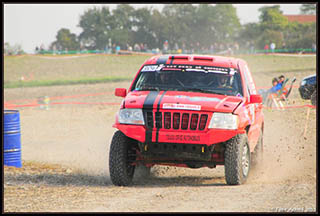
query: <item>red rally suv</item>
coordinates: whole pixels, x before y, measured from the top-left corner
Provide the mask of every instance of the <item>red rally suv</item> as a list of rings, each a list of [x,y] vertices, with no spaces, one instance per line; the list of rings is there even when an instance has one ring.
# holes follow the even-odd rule
[[[113,136],[109,153],[109,168],[111,180],[114,185],[123,186],[131,185],[136,167],[143,167],[147,174],[153,165],[167,165],[194,168],[208,167],[213,169],[218,165],[224,165],[226,183],[230,185],[238,185],[244,183],[248,177],[251,166],[255,165],[261,160],[263,151],[263,140],[264,118],[262,110],[262,97],[257,93],[255,84],[247,64],[244,60],[229,57],[194,55],[164,55],[151,57],[142,65],[128,90],[121,88],[115,90],[115,96],[125,97],[116,116],[116,121],[113,126],[118,129]]]

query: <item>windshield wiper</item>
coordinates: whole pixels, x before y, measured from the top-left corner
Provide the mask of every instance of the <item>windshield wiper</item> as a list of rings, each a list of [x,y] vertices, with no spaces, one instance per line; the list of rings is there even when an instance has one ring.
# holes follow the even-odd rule
[[[192,91],[205,93],[209,93],[220,94],[224,95],[224,93],[208,89],[196,88],[182,88],[178,90],[185,91]]]
[[[160,91],[159,88],[159,87],[150,86],[146,86],[141,88],[137,88],[134,90],[141,91]]]

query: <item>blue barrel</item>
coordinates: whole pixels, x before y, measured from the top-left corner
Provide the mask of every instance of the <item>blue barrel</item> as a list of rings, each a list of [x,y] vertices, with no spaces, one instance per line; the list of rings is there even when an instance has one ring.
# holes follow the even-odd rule
[[[20,168],[22,167],[21,152],[21,143],[20,122],[20,115],[18,110],[4,110],[4,161],[4,165],[11,166],[19,167]]]

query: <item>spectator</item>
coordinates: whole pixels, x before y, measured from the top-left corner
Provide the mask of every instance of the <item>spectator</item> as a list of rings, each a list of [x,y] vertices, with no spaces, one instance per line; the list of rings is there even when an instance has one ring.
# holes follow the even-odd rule
[[[312,45],[312,51],[315,52],[316,52],[316,44],[314,42]]]
[[[120,51],[120,49],[121,49],[119,45],[117,46],[116,47],[116,53],[117,55]]]
[[[185,53],[186,53],[186,46],[184,42],[182,44],[182,52]]]
[[[281,85],[282,88],[283,86],[283,91],[282,94],[285,95],[289,95],[287,94],[291,92],[288,92],[287,88],[284,86],[282,85],[286,85],[286,84],[288,80],[286,81],[285,82],[285,77],[286,76],[282,75],[278,77],[279,81],[279,82]]]
[[[113,44],[112,47],[112,52],[113,54],[116,53],[116,44]]]
[[[274,51],[276,47],[275,43],[272,42],[270,45],[271,52],[274,53]]]
[[[253,42],[249,43],[251,44],[250,49],[251,54],[254,54],[255,51],[253,50],[255,49],[254,44]]]
[[[238,54],[239,46],[240,45],[236,42],[234,45],[235,54]]]
[[[176,42],[174,46],[175,51],[177,51],[179,48],[178,44]]]
[[[282,85],[285,79],[285,77],[286,76],[282,75],[278,77],[279,81],[280,84],[281,82],[281,86]]]
[[[269,45],[267,43],[264,47],[265,52],[269,52]]]
[[[210,46],[210,53],[213,54],[214,52],[214,45],[212,43]]]
[[[276,77],[272,79],[272,83],[273,87],[267,90],[261,89],[259,90],[259,94],[262,95],[263,99],[263,103],[265,103],[267,98],[268,98],[269,94],[275,93],[281,89],[282,85],[283,84],[279,83],[278,77],[277,79]]]
[[[280,83],[278,78],[274,77],[276,78],[273,78],[272,83],[273,87],[269,89],[270,94],[271,93],[274,93],[281,89],[282,85],[282,83]]]
[[[41,44],[40,49],[41,52],[44,51],[44,44]]]
[[[163,52],[166,53],[167,53],[169,49],[169,45],[168,40],[165,40],[164,44],[163,45]]]
[[[145,48],[143,43],[140,43],[140,50],[143,52],[145,52]]]
[[[139,44],[136,43],[134,46],[134,51],[139,52],[141,49],[139,45]]]

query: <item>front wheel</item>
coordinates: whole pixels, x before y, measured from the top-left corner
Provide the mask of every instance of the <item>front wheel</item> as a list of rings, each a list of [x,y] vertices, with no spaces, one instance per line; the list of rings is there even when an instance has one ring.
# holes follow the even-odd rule
[[[225,156],[225,178],[228,185],[239,185],[245,183],[248,177],[250,169],[250,162],[251,160],[250,155],[250,151],[248,143],[248,139],[246,134],[238,134],[226,143]]]
[[[132,140],[124,135],[121,131],[116,131],[113,137],[110,148],[109,155],[109,167],[110,177],[113,184],[119,186],[127,186],[131,184],[135,170],[135,166],[131,164],[136,158],[135,151]]]

